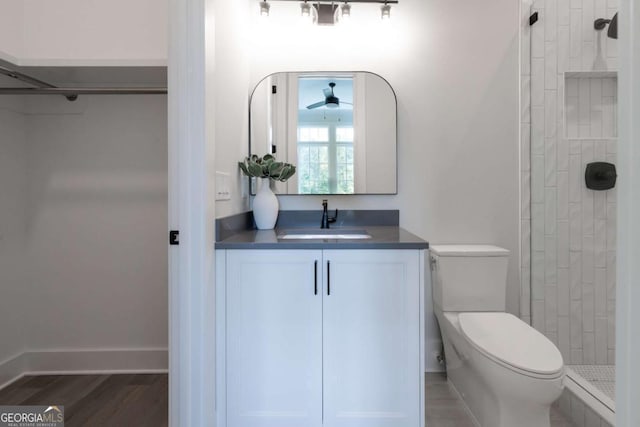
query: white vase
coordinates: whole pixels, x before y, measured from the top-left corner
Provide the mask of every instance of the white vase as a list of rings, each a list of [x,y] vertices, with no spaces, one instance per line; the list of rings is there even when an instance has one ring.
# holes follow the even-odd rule
[[[273,229],[277,220],[279,208],[278,199],[271,189],[269,177],[256,180],[260,182],[259,188],[253,201],[253,213],[255,222],[258,229],[263,230]]]

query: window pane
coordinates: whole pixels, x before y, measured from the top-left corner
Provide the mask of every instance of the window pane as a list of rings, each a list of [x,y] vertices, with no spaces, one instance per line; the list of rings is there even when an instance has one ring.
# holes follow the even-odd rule
[[[298,178],[298,190],[299,194],[325,194],[329,193],[329,168],[328,159],[329,148],[327,144],[306,144],[300,143],[298,146],[298,156],[299,162],[297,170]]]
[[[353,142],[354,138],[354,131],[353,127],[340,127],[336,128],[336,140],[339,142]]]
[[[352,194],[354,190],[353,155],[353,146],[350,144],[337,145],[336,154],[337,160],[336,164],[337,192],[339,194]]]
[[[329,129],[326,127],[298,127],[298,140],[305,142],[329,142]]]

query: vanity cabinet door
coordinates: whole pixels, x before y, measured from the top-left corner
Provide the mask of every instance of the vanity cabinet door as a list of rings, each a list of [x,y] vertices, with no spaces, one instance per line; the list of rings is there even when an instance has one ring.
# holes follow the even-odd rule
[[[322,252],[318,250],[229,250],[227,254],[226,278],[227,336],[227,427],[313,427],[322,425]],[[317,261],[317,295],[314,270]]]
[[[420,425],[420,376],[419,343],[420,335],[419,318],[420,296],[419,250],[329,250],[323,252],[323,329],[324,427],[415,427]]]

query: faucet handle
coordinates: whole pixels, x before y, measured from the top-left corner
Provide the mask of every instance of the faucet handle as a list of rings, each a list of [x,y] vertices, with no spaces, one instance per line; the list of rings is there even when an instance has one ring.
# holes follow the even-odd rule
[[[335,223],[337,220],[338,214],[338,210],[336,207],[335,211],[335,215],[333,217],[329,216],[328,215],[327,222],[331,223]]]

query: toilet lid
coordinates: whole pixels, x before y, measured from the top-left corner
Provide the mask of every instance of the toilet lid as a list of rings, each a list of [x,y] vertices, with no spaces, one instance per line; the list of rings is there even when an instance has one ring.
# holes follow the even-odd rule
[[[549,339],[529,325],[509,313],[483,312],[475,312],[473,313],[460,313],[459,318],[460,327],[465,337],[480,350],[489,356],[521,370],[537,374],[550,375],[559,372],[563,366],[563,360],[561,354],[557,348]]]

